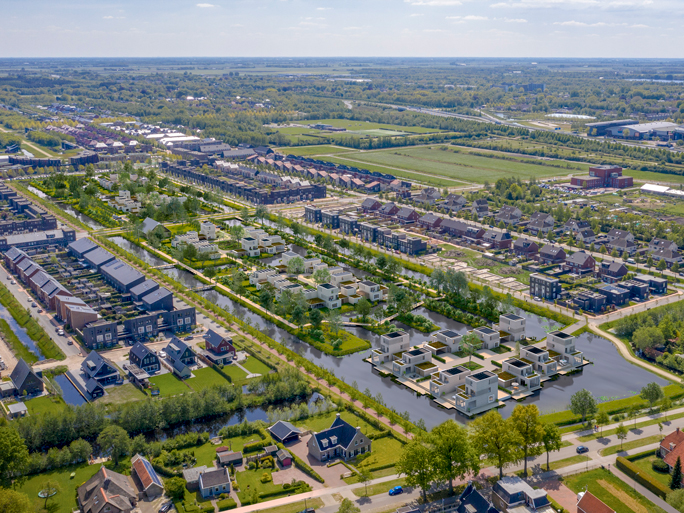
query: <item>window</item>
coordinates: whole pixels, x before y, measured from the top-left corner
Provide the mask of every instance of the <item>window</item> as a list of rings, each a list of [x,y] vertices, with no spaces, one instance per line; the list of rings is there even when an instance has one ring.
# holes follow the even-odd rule
[[[141,327],[138,327],[138,333],[143,334],[145,330],[143,326],[139,326]]]
[[[146,330],[148,333],[152,332],[153,328],[152,325],[148,325],[147,327],[146,325]]]
[[[101,335],[97,335],[96,338],[97,342],[102,342],[104,339],[105,338]]]
[[[105,335],[105,339],[106,341],[110,341],[112,338],[112,337],[111,333],[106,333]]]
[[[184,319],[180,318],[177,320],[177,324],[180,326],[184,325],[183,324],[183,320]]]
[[[191,324],[191,317],[186,317],[185,320],[185,324]]]

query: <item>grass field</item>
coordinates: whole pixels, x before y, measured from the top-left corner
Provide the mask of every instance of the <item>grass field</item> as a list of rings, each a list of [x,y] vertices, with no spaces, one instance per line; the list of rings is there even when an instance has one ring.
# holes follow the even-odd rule
[[[388,492],[392,488],[396,486],[405,486],[406,482],[406,478],[399,478],[394,480],[393,480],[382,483],[377,484],[368,486],[362,486],[358,488],[353,489],[352,492],[358,497],[372,496]]]
[[[330,145],[317,145],[315,146],[289,147],[278,148],[278,151],[287,155],[290,154],[298,156],[307,156],[326,155],[346,153],[357,151],[353,149]]]
[[[61,397],[46,396],[42,396],[27,401],[25,402],[29,415],[37,415],[44,412],[59,410],[67,406]]]
[[[128,383],[120,386],[107,388],[107,395],[98,400],[101,402],[106,403],[123,403],[147,398],[147,395],[141,391],[131,383]]]
[[[360,469],[365,468],[370,469],[395,463],[402,451],[403,444],[394,438],[390,437],[384,437],[372,442],[372,452],[367,456],[357,457],[356,467]]]
[[[187,379],[186,382],[193,390],[198,391],[219,384],[228,384],[226,379],[214,369],[209,367],[207,367],[193,371],[194,377]],[[244,372],[240,369],[236,369],[242,372],[244,378]]]
[[[629,450],[651,444],[655,443],[660,442],[662,436],[658,435],[653,435],[651,436],[642,438],[628,442],[621,444],[617,443],[601,450],[599,453],[603,456],[607,456],[615,454],[620,452]]]
[[[249,357],[246,361],[240,364],[245,368],[251,372],[257,374],[268,374],[270,371],[272,369],[259,360],[253,357]]]
[[[18,491],[27,494],[38,512],[43,506],[44,500],[39,498],[38,494],[48,480],[57,484],[61,490],[49,501],[48,506],[53,503],[57,506],[52,513],[69,513],[77,507],[75,489],[93,476],[99,469],[101,465],[94,465],[80,464],[82,465],[71,466],[48,472],[30,476],[24,481],[19,484]],[[70,476],[73,471],[76,477],[72,478]]]
[[[622,172],[626,176],[630,176],[637,180],[641,180],[651,182],[678,184],[684,184],[684,175],[676,175],[634,170],[626,169]]]
[[[669,488],[671,480],[671,477],[669,473],[664,473],[653,470],[652,465],[653,461],[658,459],[652,451],[650,451],[642,457],[632,460],[632,463],[641,469],[640,473],[648,475],[658,481],[665,486]]]
[[[412,127],[397,125],[377,123],[362,121],[339,119],[325,119],[323,120],[307,120],[297,121],[297,124],[307,125],[314,124],[325,124],[340,128],[344,128],[350,131],[385,130],[409,133],[415,134],[434,133],[442,132],[442,130],[432,128],[416,127]],[[344,134],[344,132],[336,132],[336,134]]]
[[[277,507],[266,509],[261,509],[259,513],[297,513],[306,509],[307,508],[311,508],[315,509],[322,508],[324,505],[323,501],[319,498],[313,498],[306,501],[297,502]]]
[[[574,492],[588,491],[605,503],[617,513],[663,513],[662,509],[656,506],[612,474],[608,470],[598,469],[592,471],[565,477],[564,484]]]
[[[168,373],[150,378],[150,383],[151,383],[159,387],[160,395],[162,397],[167,397],[190,392],[190,390],[185,383],[172,374]]]
[[[236,473],[237,482],[240,488],[238,495],[241,503],[249,502],[254,489],[260,494],[270,494],[281,491],[285,496],[288,491],[283,489],[283,485],[275,485],[271,480],[266,483],[261,482],[262,475],[265,473],[272,474],[271,469],[257,469],[253,470],[247,470]],[[276,497],[270,497],[265,500],[270,500]]]
[[[327,415],[318,415],[314,417],[293,423],[299,427],[304,427],[315,432],[319,432],[329,428],[332,424],[335,418],[336,412],[332,412]],[[343,410],[340,414],[341,418],[350,424],[355,427],[361,427],[362,432],[367,435],[371,435],[379,433],[379,431],[362,419],[351,413]]]
[[[194,454],[197,460],[196,466],[206,465],[210,467],[213,465],[216,455],[216,450],[217,446],[209,442],[193,449]],[[242,451],[245,444],[248,442],[261,440],[258,434],[249,435],[236,437],[225,439],[221,445],[227,446],[234,451]]]
[[[242,369],[236,366],[231,364],[231,365],[224,366],[223,371],[226,374],[231,378],[233,382],[237,382],[245,379],[247,375]]]

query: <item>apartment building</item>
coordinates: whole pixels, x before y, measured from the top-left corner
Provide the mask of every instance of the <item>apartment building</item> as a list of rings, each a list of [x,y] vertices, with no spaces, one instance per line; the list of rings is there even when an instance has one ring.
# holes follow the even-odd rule
[[[530,274],[530,296],[537,297],[552,301],[558,299],[563,291],[559,280],[551,277],[536,273]]]

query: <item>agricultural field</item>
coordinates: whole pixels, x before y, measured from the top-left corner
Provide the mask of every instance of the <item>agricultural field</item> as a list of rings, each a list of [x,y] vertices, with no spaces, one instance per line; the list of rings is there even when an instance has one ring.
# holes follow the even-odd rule
[[[565,169],[565,163],[559,162],[554,166],[546,165],[541,160],[539,164],[529,163],[530,159],[506,156],[506,158],[491,158],[473,154],[469,151],[460,149],[455,152],[450,146],[423,146],[411,148],[354,152],[320,159],[332,162],[366,168],[370,170],[393,174],[400,177],[421,181],[441,186],[453,186],[474,183],[495,182],[500,177],[519,177],[524,180],[563,176],[573,172],[578,173],[577,169]],[[492,152],[493,157],[502,154]]]
[[[294,147],[286,147],[278,148],[277,151],[287,155],[289,154],[298,156],[313,157],[320,155],[327,155],[347,153],[357,151],[353,149],[330,145],[323,144],[321,145]]]

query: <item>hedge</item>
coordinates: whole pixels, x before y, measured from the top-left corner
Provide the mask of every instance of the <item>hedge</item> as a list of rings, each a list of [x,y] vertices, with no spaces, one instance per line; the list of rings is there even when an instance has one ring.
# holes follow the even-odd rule
[[[292,452],[290,452],[294,462],[294,466],[299,469],[310,477],[323,484],[325,481],[316,471]],[[286,450],[285,446],[281,443],[277,443],[277,447],[280,449]]]
[[[369,468],[368,471],[373,472],[390,468],[394,468],[396,465],[396,463],[390,463],[382,465],[381,465]]]
[[[624,457],[621,456],[616,459],[616,467],[630,477],[650,491],[661,498],[665,499],[667,495],[671,490],[667,487],[647,474],[641,471],[641,469]]]
[[[237,505],[233,498],[226,498],[228,499],[219,500],[217,503],[218,508],[219,512],[228,510],[236,508]]]
[[[243,446],[243,453],[248,453],[260,451],[266,444],[262,439],[261,441],[257,441],[248,443]]]

